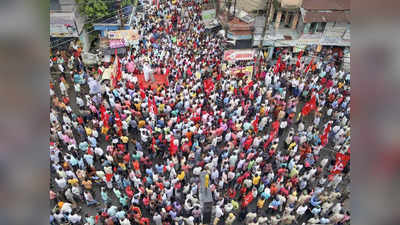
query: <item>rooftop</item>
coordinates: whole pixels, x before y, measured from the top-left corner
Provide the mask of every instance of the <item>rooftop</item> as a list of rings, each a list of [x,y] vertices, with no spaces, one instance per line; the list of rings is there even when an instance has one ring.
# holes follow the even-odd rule
[[[309,11],[305,11],[301,13],[303,14],[303,20],[305,23],[316,22],[346,22],[350,23],[350,12],[348,11],[333,11],[327,12]]]
[[[310,10],[350,10],[350,0],[303,0],[303,5],[301,6],[305,9]]]

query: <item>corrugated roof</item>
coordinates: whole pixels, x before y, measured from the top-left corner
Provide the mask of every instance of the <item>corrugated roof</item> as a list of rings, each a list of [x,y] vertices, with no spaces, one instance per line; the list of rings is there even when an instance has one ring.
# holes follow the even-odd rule
[[[350,12],[348,11],[340,11],[324,12],[320,12],[306,11],[305,13],[304,11],[303,19],[305,23],[318,22],[350,22]]]
[[[350,0],[303,0],[303,5],[301,6],[305,9],[310,10],[350,10]]]

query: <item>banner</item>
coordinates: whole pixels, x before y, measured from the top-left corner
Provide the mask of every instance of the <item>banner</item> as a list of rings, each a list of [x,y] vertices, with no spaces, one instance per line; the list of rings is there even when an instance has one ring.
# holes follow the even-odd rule
[[[109,47],[113,49],[118,48],[125,47],[125,41],[123,39],[120,39],[116,40],[109,40]]]
[[[226,61],[230,61],[247,60],[253,60],[255,56],[256,51],[253,49],[247,49],[245,50],[228,50],[224,52],[224,60]]]
[[[139,42],[140,36],[137,30],[117,30],[115,31],[108,31],[108,37],[110,40],[124,40],[124,41],[129,43],[134,44]]]

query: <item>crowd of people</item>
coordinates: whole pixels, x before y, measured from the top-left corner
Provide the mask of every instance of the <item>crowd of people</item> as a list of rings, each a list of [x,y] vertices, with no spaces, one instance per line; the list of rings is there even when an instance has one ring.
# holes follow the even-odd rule
[[[333,173],[336,164],[335,153],[350,155],[350,74],[343,71],[339,57],[326,50],[311,62],[303,61],[308,52],[294,53],[288,48],[279,50],[273,61],[260,57],[260,69],[254,75],[232,74],[230,69],[238,65],[223,61],[222,38],[211,32],[207,32],[201,22],[201,1],[180,0],[175,2],[163,1],[158,4],[145,4],[145,13],[134,21],[141,36],[139,45],[128,50],[126,55],[115,58],[118,69],[110,80],[102,81],[102,74],[107,64],[88,68],[83,64],[80,47],[74,44],[64,53],[57,52],[49,59],[54,81],[50,82],[51,105],[50,110],[50,224],[120,225],[141,224],[183,224],[192,225],[203,224],[202,206],[199,195],[201,175],[205,173],[205,185],[212,193],[213,207],[212,224],[249,224],[253,225],[282,224],[349,224],[350,212],[345,205],[349,197],[349,163],[337,173]],[[139,83],[137,77],[145,72],[159,74],[168,77],[168,83],[154,88]],[[145,80],[152,81],[148,73]]]

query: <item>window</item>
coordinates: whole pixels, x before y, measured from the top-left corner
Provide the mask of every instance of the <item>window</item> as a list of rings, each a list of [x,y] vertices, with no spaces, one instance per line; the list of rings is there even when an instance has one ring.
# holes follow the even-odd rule
[[[315,22],[312,22],[309,29],[309,33],[314,33],[317,25],[319,23]]]
[[[273,10],[275,11],[273,17],[271,18],[271,22],[275,22],[277,14],[277,10]]]
[[[321,22],[317,28],[316,32],[320,32],[320,33],[324,32],[325,28],[327,23],[325,22]]]

